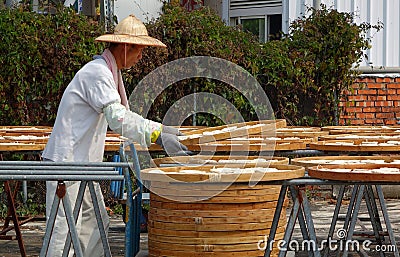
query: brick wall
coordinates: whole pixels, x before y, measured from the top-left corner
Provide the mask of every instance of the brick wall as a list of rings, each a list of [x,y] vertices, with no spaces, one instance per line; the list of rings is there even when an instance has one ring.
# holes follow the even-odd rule
[[[339,125],[396,125],[399,120],[400,122],[400,78],[398,74],[396,75],[393,74],[389,75],[364,75],[357,80],[352,89],[345,93],[345,96],[339,104],[342,111],[339,121]]]

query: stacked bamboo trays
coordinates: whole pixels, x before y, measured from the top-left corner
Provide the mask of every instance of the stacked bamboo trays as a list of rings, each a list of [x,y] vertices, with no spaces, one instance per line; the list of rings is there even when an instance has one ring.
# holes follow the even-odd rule
[[[368,140],[370,139],[360,138],[362,139],[346,140],[328,140],[310,143],[309,148],[313,149],[325,151],[339,151],[360,152],[398,152],[400,149],[400,140],[382,139],[374,139]]]
[[[148,229],[149,256],[174,256],[178,257],[205,256],[264,256],[265,244],[271,225],[280,190],[280,185],[271,185],[271,181],[302,177],[304,173],[304,167],[289,165],[273,165],[267,164],[251,164],[187,166],[156,168],[142,170],[141,175],[150,190],[150,205]],[[275,239],[282,239],[286,224],[286,213],[283,211],[278,227],[278,233]],[[276,245],[272,253],[276,256],[278,251]],[[257,169],[256,174],[251,172],[250,169]],[[248,183],[258,181],[255,185]]]
[[[38,151],[43,150],[51,132],[53,128],[45,126],[0,126],[0,151]]]
[[[306,149],[308,144],[318,140],[318,136],[326,135],[330,132],[321,131],[321,128],[313,127],[287,127],[285,120],[280,119],[276,120],[266,120],[238,123],[189,131],[185,135],[180,137],[180,141],[188,147],[190,151],[213,152],[243,152],[248,151],[252,152],[275,151],[282,151]]]
[[[314,142],[309,145],[311,149],[326,151],[341,151],[364,152],[398,152],[400,149],[400,126],[329,126],[327,127],[322,127],[322,131],[329,131],[329,135],[321,136],[319,138],[319,142]]]
[[[180,137],[180,141],[184,144],[189,145],[195,145],[218,141],[225,140],[232,138],[243,137],[247,137],[251,135],[266,135],[270,136],[274,134],[277,128],[281,128],[286,126],[286,120],[262,120],[260,121],[256,121],[237,123],[219,126],[211,127],[185,132],[185,135]]]
[[[7,151],[13,152],[22,151],[43,151],[46,145],[52,131],[52,127],[42,126],[0,126],[0,152]],[[120,136],[120,135],[113,132],[108,132],[106,136],[105,151],[114,152],[119,151],[120,145],[124,140]],[[161,151],[162,149],[160,146],[153,144],[150,149],[145,148],[140,146],[139,144],[134,144],[138,151],[139,150]]]
[[[52,127],[46,126],[0,126],[0,151],[42,151],[45,147],[52,131]],[[119,138],[119,135],[114,133],[108,133],[106,139],[106,147],[110,146],[114,148],[118,151],[119,145],[123,140]]]

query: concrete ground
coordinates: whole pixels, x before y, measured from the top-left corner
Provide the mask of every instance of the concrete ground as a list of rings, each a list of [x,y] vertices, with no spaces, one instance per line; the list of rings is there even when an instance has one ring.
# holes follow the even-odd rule
[[[320,201],[316,202],[312,202],[312,214],[317,236],[319,240],[325,239],[328,232],[335,205],[333,203],[325,201]],[[28,256],[38,256],[41,248],[42,240],[45,230],[45,225],[44,221],[35,221],[23,225],[23,231],[22,231],[26,249]],[[111,218],[111,224],[109,234],[109,240],[112,253],[113,256],[124,256],[124,224],[122,221],[121,217],[116,216]],[[396,239],[397,242],[400,242],[400,200],[396,199],[387,199],[387,204],[389,215]],[[16,240],[10,241],[0,240],[0,257],[9,257],[20,256],[18,245]],[[147,256],[147,233],[141,233],[141,248],[142,250],[138,256],[143,257]],[[357,224],[357,230],[363,228],[371,231],[371,227],[369,222],[361,221]],[[301,241],[301,234],[297,224],[292,239]],[[289,252],[287,256],[307,256],[307,253],[299,253]],[[365,207],[362,207],[359,217],[363,217],[367,216]],[[371,252],[361,256],[378,256]],[[360,256],[359,254],[353,254],[349,256]],[[386,256],[393,256],[391,253],[390,254],[386,254]],[[339,227],[334,231],[338,231]]]

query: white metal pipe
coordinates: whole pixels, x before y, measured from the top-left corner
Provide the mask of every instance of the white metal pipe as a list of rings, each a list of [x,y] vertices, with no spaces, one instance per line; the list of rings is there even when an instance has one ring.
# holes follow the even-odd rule
[[[133,165],[132,163],[120,162],[60,162],[38,161],[0,161],[0,170],[3,165],[18,166],[61,166],[74,167],[78,166],[87,167],[129,167]]]
[[[111,180],[116,181],[121,181],[125,178],[124,177],[123,175],[61,175],[63,176],[57,175],[0,175],[0,181],[11,180],[16,180],[39,181],[102,181],[100,180],[109,181]]]
[[[365,66],[361,66],[363,67],[359,67],[357,70],[365,74],[370,74],[383,73],[381,74],[390,73],[400,73],[400,67],[381,67]]]
[[[320,9],[321,1],[319,0],[313,0],[313,8],[317,10]]]
[[[108,175],[112,176],[115,175],[119,175],[119,171],[102,171],[94,170],[88,171],[68,170],[70,171],[62,170],[51,170],[53,171],[47,170],[0,170],[0,175],[23,175],[27,176],[34,175],[56,175],[60,176],[69,175],[100,175]]]
[[[282,3],[282,32],[286,34],[288,34],[289,28],[289,3],[288,1],[290,0],[283,0]]]

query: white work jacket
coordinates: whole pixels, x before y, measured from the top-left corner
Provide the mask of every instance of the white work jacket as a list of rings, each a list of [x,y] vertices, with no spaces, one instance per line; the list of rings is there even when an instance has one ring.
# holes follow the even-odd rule
[[[56,120],[49,140],[42,155],[45,158],[57,162],[62,161],[89,162],[97,162],[102,161],[104,153],[104,149],[108,123],[105,116],[104,111],[107,106],[118,106],[117,115],[112,111],[116,108],[108,108],[110,111],[107,116],[115,118],[114,122],[129,123],[121,126],[125,129],[129,138],[145,146],[151,145],[150,138],[153,129],[159,129],[162,124],[154,126],[154,124],[159,124],[145,119],[140,116],[121,107],[121,99],[114,81],[113,76],[105,61],[100,58],[92,61],[88,63],[79,70],[64,92],[57,114]]]

